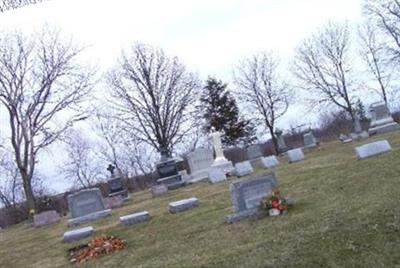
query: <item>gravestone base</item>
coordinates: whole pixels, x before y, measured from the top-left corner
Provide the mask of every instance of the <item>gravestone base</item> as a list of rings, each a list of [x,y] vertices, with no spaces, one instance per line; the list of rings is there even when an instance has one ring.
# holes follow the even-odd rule
[[[373,135],[386,133],[398,130],[400,129],[400,125],[399,124],[395,122],[392,122],[390,123],[378,126],[373,127],[368,130],[369,135]]]
[[[363,131],[359,133],[350,133],[350,138],[354,141],[356,141],[369,138],[369,135],[367,131]]]
[[[68,220],[68,226],[73,226],[77,225],[91,221],[97,220],[111,215],[111,209],[107,209],[105,210],[99,211],[92,213],[88,214],[84,216],[73,218]]]
[[[228,180],[227,179],[225,173],[219,169],[211,169],[208,176],[211,183],[216,183],[220,182]]]
[[[191,209],[198,206],[199,205],[199,201],[196,197],[192,197],[192,198],[185,199],[169,203],[169,209],[170,213],[174,214],[180,212]]]
[[[198,182],[207,181],[209,179],[208,174],[208,170],[205,169],[205,170],[195,172],[193,175],[192,173],[188,182],[190,184],[196,183]]]
[[[250,161],[243,161],[245,162],[236,163],[235,167],[235,171],[234,174],[239,177],[241,177],[249,175],[254,172],[252,165],[251,166]]]
[[[212,168],[216,168],[219,169],[226,174],[230,173],[230,172],[234,171],[234,167],[231,161],[226,160],[224,161],[217,161],[213,163]]]
[[[184,186],[185,184],[185,183],[182,179],[181,175],[175,175],[167,177],[158,179],[157,182],[159,184],[163,184],[167,186],[168,190],[171,190],[179,188]]]
[[[86,227],[69,231],[65,232],[63,235],[63,241],[65,242],[69,242],[81,239],[89,236],[94,233],[94,228],[91,226],[87,227]]]
[[[140,212],[124,216],[122,216],[119,218],[122,225],[132,225],[146,221],[150,220],[151,218],[151,217],[148,211],[144,211]]]
[[[124,201],[120,195],[115,195],[117,196],[109,197],[105,198],[104,201],[106,208],[110,209],[114,209],[122,207],[124,203]]]
[[[262,213],[258,208],[252,208],[254,209],[250,209],[236,213],[231,215],[227,215],[226,218],[227,222],[231,224],[239,221],[245,219],[253,218],[257,218],[261,217]]]

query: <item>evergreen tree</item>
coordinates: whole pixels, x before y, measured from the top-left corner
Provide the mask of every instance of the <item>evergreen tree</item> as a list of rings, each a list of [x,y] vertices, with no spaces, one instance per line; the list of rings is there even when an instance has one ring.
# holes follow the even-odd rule
[[[365,121],[367,119],[366,114],[366,112],[365,107],[363,103],[359,98],[356,104],[356,111],[358,116],[361,121]]]
[[[223,144],[228,145],[234,145],[242,141],[247,144],[255,140],[255,134],[254,125],[248,120],[244,120],[239,117],[239,110],[235,100],[227,89],[227,85],[221,81],[214,78],[208,78],[201,97],[200,115],[205,121],[203,128],[204,133],[209,133],[212,127],[217,131],[221,131],[225,134],[222,139]]]

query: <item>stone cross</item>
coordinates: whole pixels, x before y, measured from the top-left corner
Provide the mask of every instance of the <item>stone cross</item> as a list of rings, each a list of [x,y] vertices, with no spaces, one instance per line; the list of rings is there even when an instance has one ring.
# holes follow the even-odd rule
[[[116,167],[111,164],[110,163],[107,169],[107,171],[109,171],[110,172],[112,177],[114,176],[114,171]]]

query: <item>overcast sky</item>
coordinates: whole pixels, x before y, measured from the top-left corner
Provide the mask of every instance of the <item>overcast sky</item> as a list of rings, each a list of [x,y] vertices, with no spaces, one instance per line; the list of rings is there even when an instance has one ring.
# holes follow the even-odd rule
[[[178,0],[114,0],[110,1],[100,0],[50,0],[43,3],[22,8],[0,14],[0,31],[21,30],[28,33],[42,28],[45,23],[56,26],[82,44],[89,47],[85,53],[85,59],[99,66],[101,71],[105,71],[114,64],[122,49],[136,41],[144,42],[164,49],[168,54],[175,55],[192,70],[199,73],[203,79],[210,74],[230,83],[233,67],[243,58],[263,50],[274,50],[281,58],[284,65],[290,63],[294,50],[302,40],[328,21],[347,21],[354,23],[361,21],[361,8],[362,0],[207,0],[198,1]],[[298,105],[291,109],[281,125],[285,126],[305,123],[313,117]],[[65,184],[51,184],[58,190]]]

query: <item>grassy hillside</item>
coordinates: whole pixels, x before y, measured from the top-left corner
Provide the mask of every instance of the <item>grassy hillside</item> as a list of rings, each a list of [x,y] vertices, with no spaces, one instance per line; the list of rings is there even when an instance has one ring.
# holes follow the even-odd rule
[[[359,143],[343,144],[336,142],[322,145],[321,149],[306,152],[307,161],[289,165],[283,157],[276,173],[282,194],[295,198],[297,203],[287,216],[244,221],[230,225],[225,223],[225,215],[233,213],[229,191],[229,182],[215,184],[201,183],[176,190],[161,198],[152,199],[149,192],[135,193],[131,204],[114,211],[112,217],[88,224],[94,226],[98,234],[115,235],[127,241],[128,248],[118,253],[83,264],[82,267],[395,267],[400,265],[400,132],[372,138]],[[58,224],[34,230],[27,224],[22,224],[0,231],[0,267],[68,267],[67,249],[89,239],[67,244],[62,242],[62,235],[66,229],[66,218]],[[392,153],[361,161],[356,160],[354,149],[356,145],[387,138],[394,149]],[[201,203],[198,208],[175,215],[167,213],[168,202],[192,196],[198,197]],[[151,221],[128,227],[118,226],[118,216],[143,210],[148,210],[153,217]]]

